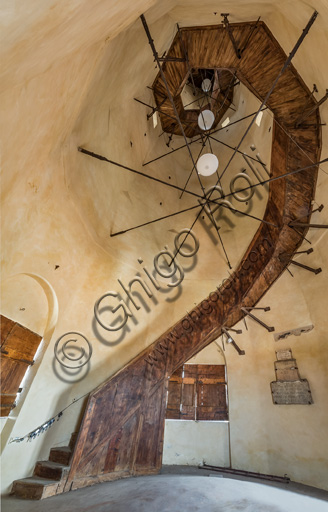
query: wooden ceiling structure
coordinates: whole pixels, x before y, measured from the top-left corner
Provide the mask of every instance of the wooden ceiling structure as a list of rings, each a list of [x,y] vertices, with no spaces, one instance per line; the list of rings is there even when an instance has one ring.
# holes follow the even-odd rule
[[[168,379],[176,369],[219,336],[223,327],[232,327],[244,317],[243,307],[254,307],[284,271],[306,235],[307,227],[299,228],[299,233],[288,224],[298,218],[305,224],[309,223],[316,184],[318,167],[313,167],[270,183],[269,196],[264,220],[277,226],[261,223],[242,261],[229,280],[216,290],[125,367],[90,394],[73,454],[69,473],[65,484],[58,487],[58,493],[101,482],[134,475],[157,473],[161,468]],[[227,69],[252,91],[262,102],[286,61],[285,54],[265,24],[249,22],[230,25],[234,36],[244,50],[239,60],[224,25],[181,29],[181,36],[188,54],[190,65],[193,69]],[[316,100],[291,64],[280,78],[267,104],[274,116],[271,164],[271,176],[276,177],[318,162],[321,150],[321,134],[319,111],[313,111],[305,125],[294,127],[304,110],[316,106]],[[188,73],[185,62],[168,62],[164,69],[172,91],[176,94]]]
[[[174,102],[177,111],[186,136],[190,138],[204,134],[198,125],[198,118],[200,111],[210,109],[213,113],[215,117],[212,128],[215,128],[229,108],[232,103],[235,79],[234,75],[228,70],[221,69],[209,70],[213,72],[213,82],[212,92],[206,95],[204,93],[205,104],[199,109],[197,100],[195,100],[193,109],[185,109],[182,101],[181,94],[184,87],[188,82],[194,85],[196,81],[197,88],[201,90],[197,82],[201,81],[200,75],[206,76],[206,69],[194,68],[189,70],[186,61],[182,62],[176,61],[168,62],[164,62],[162,67],[172,95]],[[177,121],[173,107],[167,95],[167,91],[161,75],[159,73],[152,86],[154,97],[158,111],[163,131],[171,134],[182,135],[181,129]],[[169,59],[182,58],[183,52],[182,44],[178,32],[170,49],[166,58]]]

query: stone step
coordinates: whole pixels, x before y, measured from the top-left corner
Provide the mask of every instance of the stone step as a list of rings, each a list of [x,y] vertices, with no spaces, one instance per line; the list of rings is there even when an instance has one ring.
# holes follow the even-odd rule
[[[60,481],[63,478],[67,477],[70,467],[57,462],[49,461],[37,461],[34,471],[34,475],[47,479]]]
[[[49,461],[56,462],[65,466],[68,466],[71,457],[72,451],[70,447],[69,446],[65,446],[63,447],[59,447],[53,448],[50,450]]]
[[[18,480],[13,482],[12,494],[15,494],[15,496],[26,499],[39,500],[47,498],[56,494],[59,483],[58,481],[35,476],[27,478]]]

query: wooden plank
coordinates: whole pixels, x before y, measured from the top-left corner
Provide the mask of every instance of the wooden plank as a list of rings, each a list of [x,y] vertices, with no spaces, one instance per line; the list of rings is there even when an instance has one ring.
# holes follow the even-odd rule
[[[168,398],[166,416],[167,419],[179,419],[180,415],[180,408],[182,388],[182,378],[180,383],[169,380],[168,391]]]
[[[5,405],[1,405],[1,409],[0,413],[1,417],[7,417],[10,413],[12,409],[12,406]]]
[[[24,362],[15,361],[9,358],[1,357],[1,379],[0,390],[1,394],[16,394],[21,383],[27,369],[29,365]]]
[[[10,332],[13,328],[15,326],[15,322],[6,317],[2,315],[0,315],[0,338],[1,338],[0,342],[1,346],[6,340]]]
[[[2,350],[5,350],[8,356],[14,359],[23,359],[28,361],[33,362],[33,358],[42,338],[41,336],[20,325],[16,323],[11,330],[5,341],[2,346]]]

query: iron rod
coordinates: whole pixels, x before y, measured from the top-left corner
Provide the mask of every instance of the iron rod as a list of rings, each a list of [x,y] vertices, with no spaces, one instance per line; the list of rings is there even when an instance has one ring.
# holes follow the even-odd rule
[[[221,178],[226,171],[245,138],[249,132],[255,121],[257,116],[266,104],[268,100],[276,86],[280,78],[290,64],[293,58],[304,39],[308,33],[311,27],[318,15],[318,11],[314,11],[308,23],[302,33],[293,49],[286,60],[281,70],[274,81],[270,89],[266,95],[257,112],[242,137],[237,147],[234,152],[223,171],[221,175]]]
[[[174,111],[176,117],[176,121],[178,122],[180,129],[185,141],[188,151],[194,167],[196,170],[196,165],[194,161],[190,147],[185,134],[184,129],[182,124],[178,113],[168,84],[164,73],[161,65],[159,61],[157,52],[146,21],[145,16],[142,14],[140,17],[145,31],[148,39],[149,44],[151,48],[155,59],[159,68],[160,73],[164,84],[167,91],[168,96]]]
[[[154,223],[161,221],[186,212],[192,210],[201,206],[202,205],[198,204],[180,211],[160,217],[155,219],[124,230],[110,234],[110,237],[114,237],[128,232],[145,226]]]
[[[188,152],[190,157],[198,179],[207,204],[208,204],[204,188],[201,181],[200,177],[197,171],[196,164],[193,157],[192,153],[185,134],[184,129],[182,124],[173,98],[167,81],[161,65],[158,59],[158,55],[152,38],[144,15],[142,14],[140,18],[147,36],[149,44],[152,50],[155,59],[159,68],[160,73],[168,95],[170,101],[174,111],[177,120],[182,134],[187,145]],[[218,230],[217,231],[218,235],[222,246],[223,246],[222,240]],[[227,257],[229,268],[231,268],[230,262]],[[213,222],[215,226],[214,217]],[[225,248],[224,250],[225,254],[226,254]],[[202,212],[203,206],[201,210]]]
[[[238,193],[241,192],[248,190],[255,187],[281,179],[285,178],[303,171],[306,171],[312,168],[320,165],[323,163],[328,162],[328,158],[325,159],[320,161],[298,169],[291,171],[288,172],[278,176],[274,177],[268,179],[241,189],[238,189]],[[229,197],[233,195],[233,193],[228,193],[230,194],[225,195],[225,198]],[[291,224],[290,227],[294,227]]]
[[[207,465],[209,464],[199,465],[199,469],[211,470],[217,472],[223,472],[243,476],[248,476],[266,480],[278,481],[279,482],[289,483],[290,478],[285,476],[281,477],[273,475],[264,474],[243,470],[239,470],[231,468],[222,467]]]
[[[235,148],[224,142],[214,137],[210,134],[208,134],[208,137],[213,140],[224,146],[229,148],[230,149],[235,150]],[[255,158],[247,154],[246,155],[247,157],[252,160],[258,163],[258,160]],[[245,153],[239,150],[237,152],[242,155],[243,155],[244,157]]]
[[[181,199],[184,192],[185,191],[191,177],[194,169],[192,167],[192,169],[183,188],[183,190],[178,198]],[[204,149],[206,142],[205,140],[205,144],[203,141],[202,147],[198,155],[197,160],[199,159]]]
[[[143,164],[143,166],[145,166],[167,156],[172,154],[172,153],[177,151],[186,147],[186,144],[183,145],[176,148],[170,152],[164,154],[154,159]],[[254,116],[255,112],[246,116],[231,123],[229,123],[229,127],[242,121],[248,118]],[[212,135],[227,128],[225,127],[214,130],[211,134]],[[190,145],[201,140],[202,136],[201,136],[196,139],[188,143],[190,144]],[[263,111],[267,109],[267,107],[263,110]]]
[[[116,166],[124,169],[154,181],[175,189],[181,191],[184,189],[178,186],[155,177],[151,176],[109,159],[103,156],[85,149],[86,148],[78,147],[78,151],[83,153],[94,158],[110,163]],[[262,184],[269,183],[276,180],[284,178],[302,171],[307,170],[328,161],[328,158],[321,161],[299,169],[294,170],[276,177],[274,177],[254,185],[238,190],[238,192],[242,192],[249,189],[253,188]],[[193,196],[204,200],[204,197],[198,194],[188,190],[185,192]],[[209,199],[210,202],[214,204],[222,204],[217,202],[217,200]],[[233,195],[233,193],[225,195],[225,198],[229,197]],[[231,209],[240,212],[234,208]],[[289,227],[294,228],[291,224]]]
[[[156,109],[156,111],[163,115],[168,117],[176,122],[177,120],[176,118],[167,113],[160,110],[160,107],[154,107],[136,98],[133,98],[135,101],[143,105],[152,109],[152,110]],[[193,124],[193,122],[189,121],[184,121],[184,123],[189,124]],[[149,113],[147,116],[148,117]]]

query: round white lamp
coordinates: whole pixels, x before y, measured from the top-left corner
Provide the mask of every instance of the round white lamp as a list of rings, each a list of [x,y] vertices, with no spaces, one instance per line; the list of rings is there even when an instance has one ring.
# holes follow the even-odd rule
[[[214,113],[210,110],[204,110],[199,114],[198,119],[198,126],[203,130],[209,130],[213,125],[215,118]]]
[[[207,78],[206,78],[202,81],[201,86],[202,89],[205,93],[210,91],[212,86],[211,80]]]
[[[199,175],[205,176],[209,176],[215,173],[218,168],[219,164],[218,158],[213,154],[209,153],[202,155],[198,160],[196,164],[197,171]]]

